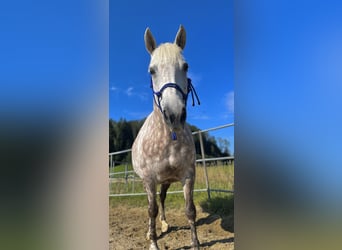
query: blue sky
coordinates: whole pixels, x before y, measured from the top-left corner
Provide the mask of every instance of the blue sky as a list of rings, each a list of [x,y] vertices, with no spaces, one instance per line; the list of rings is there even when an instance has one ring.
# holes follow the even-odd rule
[[[254,166],[261,161],[242,153],[243,146],[250,146],[255,154],[263,158],[269,158],[272,164],[261,164],[257,171],[266,172],[279,171],[297,179],[298,185],[311,192],[312,197],[319,199],[318,204],[328,207],[322,200],[327,198],[342,203],[342,168],[341,146],[342,136],[342,118],[341,114],[342,100],[342,66],[342,6],[340,1],[267,1],[236,1],[234,14],[236,18],[235,49],[235,70],[236,114],[235,118],[236,128],[236,142],[235,146],[237,159],[249,159]],[[294,184],[286,178],[284,183]]]
[[[121,118],[128,120],[143,119],[152,111],[152,105],[153,101],[150,86],[150,79],[147,70],[150,58],[145,48],[144,41],[144,32],[146,28],[150,28],[158,44],[165,42],[172,42],[181,23],[187,31],[187,38],[184,56],[189,65],[189,76],[192,80],[201,101],[201,106],[191,107],[191,100],[188,105],[188,122],[202,129],[209,128],[233,122],[234,118],[234,102],[233,31],[233,1],[196,1],[195,5],[193,1],[151,1],[147,4],[143,1],[132,1],[110,1],[110,27],[109,102],[109,117],[117,120]],[[234,127],[230,127],[211,134],[215,136],[225,138],[230,141],[232,151]]]

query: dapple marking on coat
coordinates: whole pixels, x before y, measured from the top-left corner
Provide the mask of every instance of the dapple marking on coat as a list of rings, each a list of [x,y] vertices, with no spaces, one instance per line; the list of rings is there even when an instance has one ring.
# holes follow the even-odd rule
[[[158,212],[158,206],[156,200],[156,193],[157,185],[161,184],[160,198],[161,208],[161,213],[160,218],[162,225],[162,232],[167,232],[169,227],[166,221],[164,206],[167,190],[172,182],[180,181],[183,186],[185,205],[185,213],[190,225],[191,233],[191,245],[192,249],[199,249],[199,242],[197,236],[195,221],[196,219],[196,211],[193,199],[193,193],[195,177],[195,166],[196,154],[192,134],[190,129],[185,122],[186,118],[186,101],[188,93],[194,90],[187,77],[187,72],[188,66],[183,57],[182,52],[185,46],[186,38],[185,28],[181,25],[177,33],[174,43],[167,43],[161,44],[157,47],[156,42],[149,28],[146,29],[144,37],[146,48],[151,57],[149,69],[152,79],[152,86],[154,100],[152,113],[147,118],[137,136],[132,147],[132,161],[135,172],[142,178],[145,190],[148,197],[148,203],[149,225],[147,237],[150,241],[150,249],[159,249],[157,242],[156,225],[156,219]]]

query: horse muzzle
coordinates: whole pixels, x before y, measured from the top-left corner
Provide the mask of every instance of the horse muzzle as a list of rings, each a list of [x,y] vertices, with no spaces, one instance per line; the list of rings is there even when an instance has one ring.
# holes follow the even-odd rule
[[[163,116],[168,126],[172,129],[180,128],[184,128],[184,126],[186,119],[186,110],[184,106],[179,114],[173,112],[168,109],[165,109],[161,112],[163,112]]]

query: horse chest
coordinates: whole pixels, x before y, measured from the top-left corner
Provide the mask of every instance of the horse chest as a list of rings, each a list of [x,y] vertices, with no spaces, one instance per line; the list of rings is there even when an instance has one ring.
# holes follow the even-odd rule
[[[171,146],[167,151],[164,156],[159,158],[161,160],[153,162],[150,166],[151,166],[151,170],[155,173],[156,178],[159,183],[172,182],[176,181],[181,180],[184,175],[186,174],[193,164],[193,160],[192,153],[189,147],[182,147],[177,145],[175,146]]]
[[[148,117],[139,133],[133,146],[132,158],[135,171],[143,178],[155,178],[159,182],[172,182],[181,179],[182,176],[186,175],[187,171],[195,165],[195,150],[191,132],[187,127],[181,130],[176,131],[177,135],[177,140],[172,140],[171,137],[170,131],[161,120],[155,119],[159,117],[153,114]]]
[[[178,141],[173,141],[168,139],[164,137],[160,137],[148,135],[146,137],[139,140],[136,145],[137,150],[139,153],[135,160],[135,164],[137,167],[145,169],[145,174],[150,171],[157,173],[157,175],[173,175],[177,173],[181,173],[183,169],[194,163],[194,149],[192,141],[187,138],[181,138],[180,136]]]
[[[169,166],[175,168],[182,166],[185,163],[187,163],[192,160],[191,156],[192,152],[192,146],[190,143],[184,144],[184,143],[167,140],[165,141],[159,141],[157,140],[150,143],[145,143],[142,145],[144,154],[142,156],[145,160],[147,165],[158,165],[161,167]]]

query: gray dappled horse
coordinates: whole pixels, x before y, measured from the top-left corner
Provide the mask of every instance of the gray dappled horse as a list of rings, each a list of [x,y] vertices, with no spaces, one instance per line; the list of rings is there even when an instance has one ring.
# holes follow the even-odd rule
[[[193,193],[195,177],[195,161],[196,153],[191,131],[186,123],[186,106],[188,94],[191,93],[193,104],[194,106],[194,93],[199,104],[197,95],[191,83],[191,80],[187,78],[188,65],[185,61],[182,55],[182,51],[185,47],[186,37],[185,29],[180,25],[174,43],[167,43],[161,44],[157,47],[156,42],[149,28],[146,29],[144,37],[146,49],[151,56],[149,67],[149,72],[151,75],[151,86],[153,93],[154,103],[152,112],[147,118],[136,138],[132,148],[132,161],[135,172],[142,178],[144,186],[148,196],[149,227],[147,237],[150,241],[150,249],[159,249],[157,244],[156,223],[156,219],[158,212],[158,206],[156,200],[156,188],[157,184],[161,184],[160,200],[161,202],[161,214],[160,218],[162,225],[162,232],[167,232],[169,227],[166,221],[164,209],[164,204],[167,190],[172,182],[180,181],[183,186],[185,205],[186,206],[185,213],[189,222],[191,230],[191,246],[195,249],[199,249],[199,242],[197,236],[195,223],[196,217],[196,210],[193,200]]]

